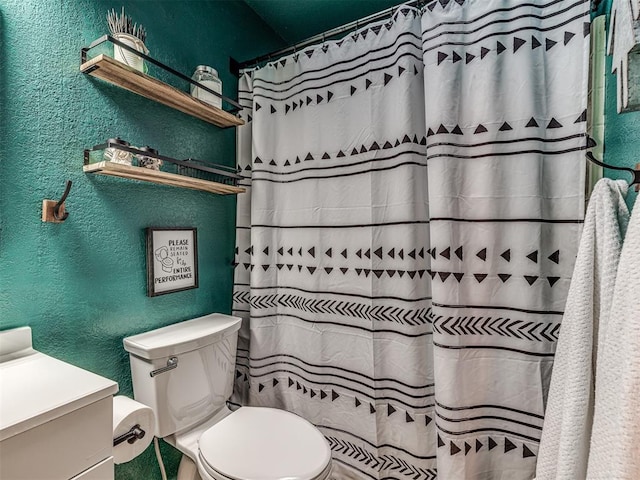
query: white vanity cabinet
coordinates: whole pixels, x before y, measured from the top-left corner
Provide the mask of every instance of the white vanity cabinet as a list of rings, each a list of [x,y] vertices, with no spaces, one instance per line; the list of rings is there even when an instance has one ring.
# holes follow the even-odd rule
[[[117,383],[41,353],[32,348],[30,327],[24,327],[0,332],[0,480],[113,480],[114,474],[112,451],[112,422],[113,396],[118,390]]]

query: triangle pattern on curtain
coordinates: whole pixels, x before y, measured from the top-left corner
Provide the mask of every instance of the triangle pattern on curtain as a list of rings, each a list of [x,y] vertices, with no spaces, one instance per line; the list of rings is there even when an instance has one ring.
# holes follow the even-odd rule
[[[508,1],[508,7],[496,11],[491,2],[439,0],[427,3],[423,12],[403,6],[392,20],[369,26],[341,40],[313,47],[240,77],[239,100],[252,121],[238,128],[238,161],[248,193],[238,196],[233,311],[244,319],[239,337],[233,405],[258,405],[286,409],[304,417],[320,429],[333,450],[335,478],[373,478],[456,479],[473,480],[487,477],[529,479],[533,477],[544,412],[542,399],[555,348],[582,222],[583,185],[576,177],[585,144],[586,96],[574,95],[586,78],[587,29],[589,6]],[[542,82],[545,98],[533,100],[541,92],[534,82]],[[535,105],[551,105],[549,112]]]

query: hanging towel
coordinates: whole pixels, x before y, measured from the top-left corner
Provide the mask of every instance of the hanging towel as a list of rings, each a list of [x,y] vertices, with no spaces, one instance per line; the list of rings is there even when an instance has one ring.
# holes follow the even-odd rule
[[[537,480],[576,480],[585,478],[589,453],[589,442],[593,417],[595,366],[597,351],[602,343],[598,341],[598,331],[608,323],[619,258],[629,214],[625,201],[628,185],[623,180],[615,181],[605,178],[598,182],[594,188],[587,211],[575,267],[570,286],[555,357],[537,465]],[[610,480],[618,477],[606,477]],[[640,349],[637,354],[640,360]]]
[[[587,478],[594,480],[640,480],[640,274],[640,207],[636,206],[632,215],[621,254],[609,321],[601,328],[596,376],[595,406]]]

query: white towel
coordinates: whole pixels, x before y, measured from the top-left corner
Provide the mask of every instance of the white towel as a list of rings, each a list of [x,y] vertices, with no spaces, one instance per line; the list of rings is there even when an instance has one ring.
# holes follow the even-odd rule
[[[637,202],[630,221],[620,259],[610,315],[607,324],[602,326],[596,373],[596,383],[595,406],[587,478],[595,480],[640,480],[640,203]]]
[[[624,198],[629,186],[623,181],[614,181],[606,178],[600,180],[594,187],[588,207],[574,271],[570,286],[555,357],[537,465],[537,480],[581,480],[586,476],[594,399],[594,382],[597,351],[601,344],[598,339],[598,329],[608,322],[620,253],[629,214]]]

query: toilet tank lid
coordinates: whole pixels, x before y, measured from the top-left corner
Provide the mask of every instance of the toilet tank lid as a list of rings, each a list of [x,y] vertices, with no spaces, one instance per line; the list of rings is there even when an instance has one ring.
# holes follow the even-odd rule
[[[241,322],[240,318],[217,313],[208,315],[170,325],[154,330],[128,337],[123,340],[125,350],[136,356],[150,360],[182,354],[215,343],[239,330]]]

